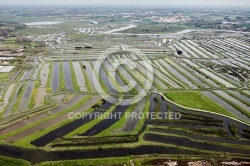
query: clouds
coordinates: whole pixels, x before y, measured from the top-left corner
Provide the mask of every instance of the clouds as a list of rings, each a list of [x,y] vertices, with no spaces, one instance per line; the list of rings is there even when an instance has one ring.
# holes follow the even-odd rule
[[[81,5],[87,4],[91,4],[96,5],[100,4],[104,4],[131,5],[135,4],[154,5],[221,5],[240,6],[250,6],[250,1],[248,0],[211,0],[207,1],[203,0],[157,0],[119,0],[71,0],[45,0],[41,1],[27,0],[21,0],[23,1],[17,0],[10,0],[6,1],[0,0],[0,4],[61,4],[59,5],[68,4],[83,4]]]

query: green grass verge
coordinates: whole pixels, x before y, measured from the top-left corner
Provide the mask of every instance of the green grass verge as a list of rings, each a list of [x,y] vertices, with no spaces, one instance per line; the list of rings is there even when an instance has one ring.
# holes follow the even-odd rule
[[[212,93],[226,102],[236,109],[240,111],[240,112],[248,117],[250,117],[250,112],[249,112],[241,107],[230,100],[229,100],[222,96],[217,93],[213,92]]]
[[[84,77],[86,86],[88,91],[93,91],[93,89],[90,82],[89,78],[87,74],[86,69],[83,68],[83,66],[82,62],[79,62],[81,66],[81,70],[82,70]]]
[[[80,90],[80,88],[77,81],[76,74],[74,70],[73,64],[71,60],[69,63],[70,64],[70,68],[71,72],[72,80],[74,91],[79,92]]]
[[[229,129],[235,138],[240,138],[238,134],[238,125],[236,124],[229,124]]]
[[[35,106],[37,93],[39,85],[39,81],[38,79],[35,83],[32,93],[32,94],[29,101],[28,108],[31,109]]]
[[[220,137],[232,139],[232,137],[227,134],[227,130],[225,129],[220,129],[204,128],[195,128],[185,127],[169,126],[149,126],[151,125],[147,126],[150,128],[157,129],[163,129],[175,131],[177,130],[178,131],[182,131],[184,132],[193,134],[198,135],[203,135],[216,137]]]
[[[13,158],[2,156],[0,156],[0,165],[5,166],[16,166],[14,165],[19,166],[27,166],[31,165],[29,162],[24,160]]]
[[[170,85],[163,79],[156,74],[150,71],[150,70],[146,71],[149,72],[156,78],[164,84],[169,88],[171,88],[171,85]],[[164,89],[158,84],[157,84],[155,80],[151,81],[152,80],[148,80],[153,83],[153,84],[156,88],[157,89]],[[137,71],[141,73],[146,79],[147,77],[141,70],[137,69]],[[148,70],[141,64],[140,65],[146,70],[144,71]],[[153,63],[153,62],[151,59],[151,63]]]
[[[228,147],[232,148],[232,144],[230,143],[220,142],[216,142],[205,140],[191,138],[187,136],[181,135],[170,133],[162,133],[150,131],[151,132],[147,132],[150,133],[160,135],[167,138],[168,136],[168,138],[172,137],[173,139],[176,138],[185,138],[193,142],[202,143],[204,143],[208,145],[208,146],[210,145],[214,145]],[[245,145],[239,144],[235,144],[234,143],[233,148],[244,150],[249,150],[250,148],[250,147]],[[190,147],[178,146],[178,148],[187,148],[191,150],[191,148]],[[198,150],[202,152],[206,152],[208,150],[199,149]],[[213,154],[217,152],[218,151],[209,151],[213,153]],[[237,154],[237,152],[236,152],[233,154]]]
[[[67,120],[60,122],[57,124],[53,126],[52,126],[40,131],[26,137],[16,142],[13,143],[16,145],[24,146],[28,147],[31,147],[30,142],[37,139],[42,136],[48,133],[49,132],[54,130],[75,120],[76,119],[67,119]],[[74,109],[71,109],[72,111],[78,108],[82,105],[88,100],[92,97],[88,96],[84,98],[80,101],[74,106],[72,108]],[[88,112],[93,109],[91,108],[90,108],[86,111]]]
[[[64,78],[63,65],[61,60],[60,63],[60,84],[59,89],[62,91],[66,89],[66,86]]]
[[[131,105],[130,105],[123,115],[117,122],[107,129],[98,134],[98,136],[107,136],[111,134],[112,136],[112,130],[117,129],[123,128],[122,127],[126,121],[127,120],[126,117],[126,113],[131,113],[137,105],[138,104],[133,104]],[[120,132],[118,135],[121,135]],[[126,134],[125,132],[124,134]],[[114,134],[116,135],[118,134]]]
[[[22,70],[15,79],[15,81],[19,81],[25,73],[25,72],[26,71]]]
[[[30,100],[28,106],[29,109],[31,109],[35,106],[36,102],[36,98],[38,89],[40,85],[40,80],[41,70],[42,70],[44,66],[42,66],[39,70],[37,74],[37,78],[38,78],[34,85],[34,86]]]
[[[0,75],[0,79],[3,79],[8,77],[9,75],[9,73],[1,73]]]
[[[249,107],[250,107],[250,100],[248,101],[245,100],[238,96],[233,93],[229,92],[231,91],[225,91],[224,89],[224,92],[228,94],[234,98],[245,104]],[[239,93],[241,93],[240,91]]]
[[[12,110],[12,112],[17,111],[21,102],[22,97],[27,85],[27,84],[23,85],[22,86],[19,90],[17,94],[17,98],[16,102],[13,107]]]
[[[46,92],[49,93],[51,92],[51,88],[52,74],[53,66],[53,62],[50,62],[49,68],[48,77],[46,85]]]
[[[106,84],[104,82],[100,77],[100,72],[99,74],[97,70],[96,72],[96,68],[95,70],[94,65],[93,63],[89,61],[89,62],[91,66],[93,71],[94,71],[96,78],[99,82],[104,92],[108,92],[109,91]]]
[[[110,73],[103,64],[101,66],[104,71],[109,78],[112,82],[114,85],[116,89],[116,91],[120,92],[118,93],[123,93],[124,95],[124,91],[120,85],[116,80]]]
[[[162,89],[164,89],[158,84],[157,84],[155,80],[152,80],[148,78],[147,77],[143,72],[136,68],[135,70],[139,73],[145,78],[146,78],[146,80],[153,84],[155,88],[159,90]],[[157,76],[151,73],[153,75],[157,78]],[[146,68],[145,71],[147,70]],[[149,72],[148,70],[147,72]]]
[[[181,87],[181,88],[186,89],[186,87],[189,87],[188,84],[185,83],[180,80],[180,78],[176,77],[173,73],[168,70],[168,68],[167,68],[160,62],[158,63],[162,66],[160,67],[164,67],[162,68],[169,74],[168,78],[172,79],[170,77],[174,78],[171,80],[173,81]],[[163,59],[164,61],[166,60],[164,59]]]
[[[200,109],[212,112],[218,113],[232,117],[235,117],[230,112],[226,110],[221,106],[212,100],[203,95],[199,92],[194,92],[188,91],[190,92],[169,92],[164,94],[167,98],[173,101],[178,104],[182,105],[186,107]]]
[[[171,60],[172,62],[168,64],[182,75],[188,79],[186,80],[188,80],[194,85],[198,87],[199,89],[202,88],[202,85],[197,82],[191,78],[185,73],[181,71],[178,67],[175,66],[177,65],[176,62],[174,66],[172,63],[175,63]],[[192,74],[191,72],[190,74]],[[199,79],[198,77],[197,79]]]
[[[138,91],[133,87],[132,86],[123,74],[118,70],[116,72],[122,80],[131,90],[129,92],[133,95],[137,95],[138,93]]]
[[[115,104],[113,105],[106,111],[104,112],[106,113],[101,114],[103,115],[99,117],[95,119],[94,119],[81,127],[79,127],[79,128],[64,136],[64,138],[70,138],[75,135],[77,134],[81,134],[93,127],[94,125],[100,122],[104,119],[106,119],[103,117],[108,117],[109,115],[117,106]]]
[[[214,85],[212,85],[212,84],[208,82],[204,79],[196,74],[194,73],[196,72],[194,72],[190,69],[189,68],[184,66],[183,64],[179,63],[178,64],[178,65],[190,73],[195,77],[201,81],[205,84],[211,87],[214,87]],[[199,73],[199,69],[198,71],[196,68],[190,67],[194,69],[192,70],[194,70]],[[202,88],[202,84],[201,86],[198,82],[198,87],[201,88]],[[171,60],[173,61],[172,58]]]
[[[123,64],[121,64],[121,65],[127,72],[132,78],[133,76],[133,78],[143,89],[144,85],[133,73],[132,75],[132,72]]]
[[[70,160],[60,161],[50,162],[52,161],[44,162],[37,165],[39,166],[61,166],[78,165],[111,165],[129,165],[130,158],[128,157],[117,157],[115,158],[108,158],[92,159],[74,160]]]

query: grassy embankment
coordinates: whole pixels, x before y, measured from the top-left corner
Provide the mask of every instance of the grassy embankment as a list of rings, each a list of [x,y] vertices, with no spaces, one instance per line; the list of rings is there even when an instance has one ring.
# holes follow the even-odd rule
[[[49,93],[51,92],[51,88],[52,74],[53,66],[53,62],[50,62],[48,75],[48,79],[46,85],[46,92]]]
[[[44,66],[42,66],[39,70],[37,74],[37,78],[38,78],[35,82],[31,97],[28,105],[28,108],[31,109],[35,106],[36,102],[36,98],[39,86],[40,86],[40,78],[41,70],[42,70]]]
[[[20,146],[22,146],[31,147],[30,142],[37,139],[42,136],[48,133],[49,132],[54,130],[71,122],[76,119],[67,119],[67,120],[60,122],[57,124],[51,127],[49,127],[41,131],[35,133],[16,142],[13,143]],[[62,112],[69,112],[74,110],[80,107],[87,101],[92,97],[89,96],[87,96],[85,97],[73,106],[70,108]],[[88,112],[93,109],[91,108],[87,110],[85,111]],[[50,117],[49,121],[51,119]]]
[[[26,88],[27,84],[23,85],[22,86],[19,90],[17,94],[17,100],[12,109],[12,113],[13,111],[17,111],[21,102],[23,94]]]
[[[64,136],[66,138],[70,138],[74,136],[75,135],[80,134],[85,132],[91,128],[95,125],[100,122],[105,118],[103,117],[108,117],[117,106],[114,104],[99,117],[95,119],[94,119],[81,127],[79,127],[79,128]],[[93,108],[92,112],[94,110]],[[87,113],[89,113],[88,111]]]
[[[122,73],[118,70],[116,72],[122,80],[129,88],[130,89],[132,90],[128,91],[133,95],[137,95],[138,93],[138,91],[133,87]]]
[[[73,87],[74,91],[79,92],[80,90],[80,88],[77,82],[76,73],[75,73],[72,61],[69,62],[70,66],[71,74]]]
[[[92,159],[88,159],[70,160],[60,161],[50,162],[52,161],[44,162],[37,165],[41,166],[50,166],[48,165],[58,166],[79,165],[129,165],[130,158],[128,157],[118,157],[114,158],[106,158]]]
[[[104,92],[108,92],[108,90],[107,86],[104,81],[100,78],[101,77],[99,72],[98,74],[99,70],[98,72],[94,67],[95,67],[93,63],[89,62],[91,66],[93,71],[94,71],[96,78],[100,84],[102,89],[103,89]]]
[[[0,165],[5,166],[16,166],[14,165],[23,166],[27,166],[31,165],[29,162],[24,160],[13,158],[2,156],[0,156]]]
[[[28,108],[31,109],[35,106],[37,93],[39,86],[39,80],[35,81],[34,87],[29,101]]]
[[[60,84],[59,89],[62,91],[66,89],[66,84],[64,78],[63,65],[61,60],[60,63]]]
[[[91,85],[91,83],[87,74],[86,69],[86,65],[84,69],[84,67],[82,63],[83,62],[79,62],[81,66],[81,69],[83,73],[85,81],[86,86],[88,91],[93,91],[93,89]]]
[[[0,75],[0,79],[3,79],[8,77],[9,75],[9,73],[1,73]]]
[[[98,134],[98,136],[106,136],[112,134],[112,132],[114,129],[118,129],[122,128],[123,124],[125,123],[127,119],[126,120],[126,115],[127,113],[131,113],[133,111],[137,104],[131,104],[120,119],[110,127],[107,129]],[[123,134],[119,134],[117,135],[121,135]],[[124,134],[126,134],[125,132]]]

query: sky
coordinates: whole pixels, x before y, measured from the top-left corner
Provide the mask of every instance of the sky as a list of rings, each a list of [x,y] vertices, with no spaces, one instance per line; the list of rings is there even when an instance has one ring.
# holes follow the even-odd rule
[[[63,5],[64,4],[69,4],[73,5],[75,4],[80,5],[78,4],[85,5],[135,5],[139,4],[144,5],[183,5],[198,6],[196,5],[203,6],[208,6],[206,5],[213,6],[250,6],[250,0],[41,0],[43,1],[37,0],[0,0],[0,4],[4,5],[23,4],[27,4],[31,5],[35,4],[37,5],[42,4],[46,5],[53,4]]]

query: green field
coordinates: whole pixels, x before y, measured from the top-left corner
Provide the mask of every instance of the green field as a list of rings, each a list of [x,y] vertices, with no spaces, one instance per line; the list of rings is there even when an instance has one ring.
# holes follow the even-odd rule
[[[0,79],[7,78],[9,75],[9,73],[1,73],[0,75]]]
[[[225,115],[233,117],[231,116],[233,116],[230,112],[226,110],[220,105],[210,99],[198,92],[194,92],[191,91],[187,92],[173,92],[165,93],[164,95],[169,99],[175,102],[176,103],[186,107],[200,109],[208,111]]]

